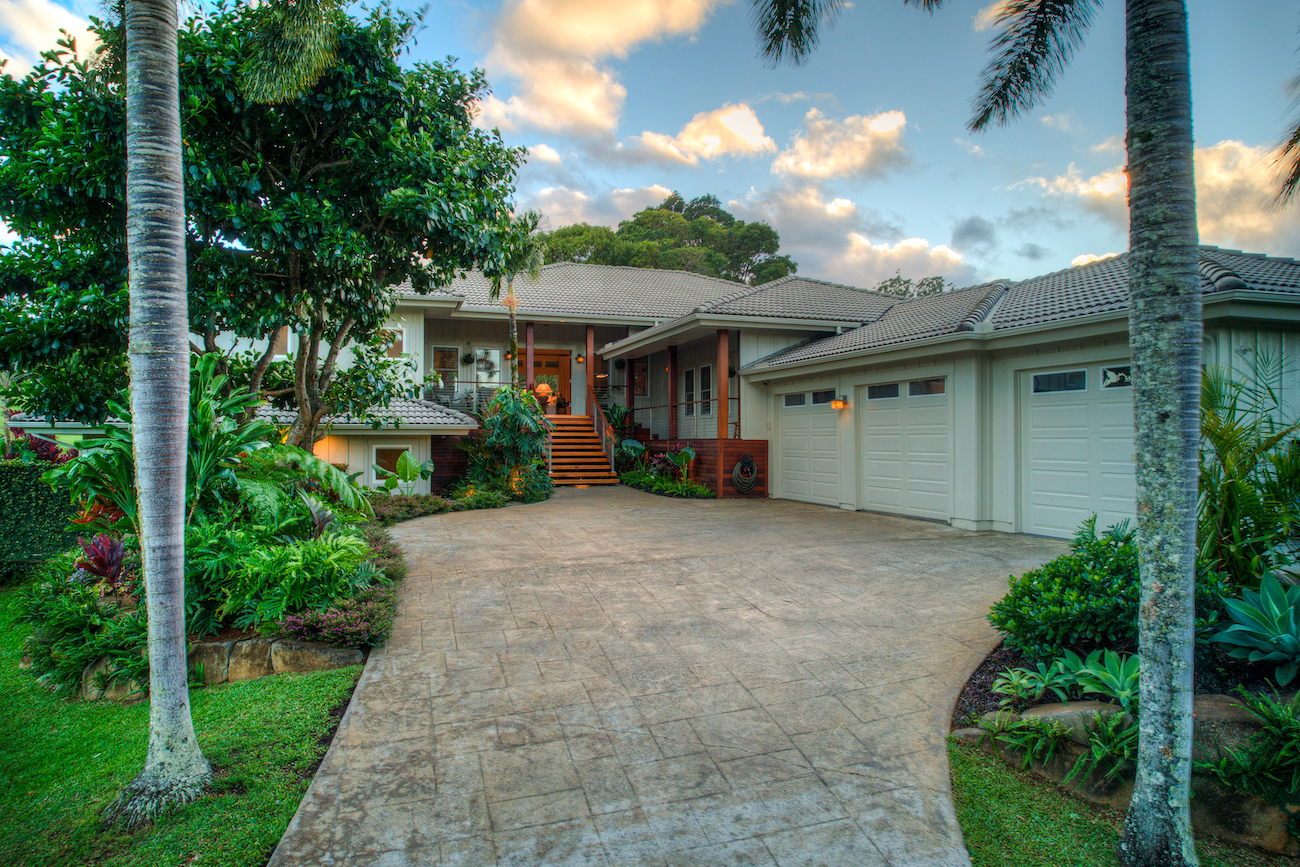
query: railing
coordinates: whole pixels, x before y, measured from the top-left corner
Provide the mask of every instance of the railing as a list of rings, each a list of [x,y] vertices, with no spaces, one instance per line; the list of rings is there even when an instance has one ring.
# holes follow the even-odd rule
[[[595,392],[589,383],[587,390],[586,400],[593,423],[594,432],[600,437],[602,451],[604,451],[609,459],[611,473],[615,468],[614,451],[616,446],[614,432],[605,415],[601,404],[598,400]]]
[[[738,397],[730,397],[728,401],[728,421],[726,432],[717,431],[717,415],[719,407],[719,398],[646,406],[635,406],[629,414],[630,423],[634,423],[648,430],[653,438],[666,439],[723,438],[740,439],[740,406]],[[676,432],[671,434],[670,420],[675,413],[677,419]]]
[[[475,411],[487,405],[498,390],[509,382],[485,383],[472,380],[468,381],[456,380],[454,381],[444,381],[440,386],[428,385],[424,391],[424,398],[438,404],[463,411]]]

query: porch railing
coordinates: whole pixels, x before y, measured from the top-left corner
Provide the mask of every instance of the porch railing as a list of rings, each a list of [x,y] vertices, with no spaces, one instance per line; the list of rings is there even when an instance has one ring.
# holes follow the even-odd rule
[[[586,398],[593,424],[594,432],[600,437],[601,447],[609,460],[611,473],[615,469],[614,451],[616,447],[614,432],[605,415],[602,408],[603,404],[598,400],[595,392],[592,387],[588,384]]]
[[[720,399],[685,401],[634,407],[629,414],[630,420],[648,431],[653,438],[666,439],[671,437],[680,439],[709,438],[740,439],[740,402],[738,397],[730,397],[728,401],[728,420],[726,432],[716,430]],[[677,420],[677,429],[675,434],[670,433],[670,420],[675,413]]]

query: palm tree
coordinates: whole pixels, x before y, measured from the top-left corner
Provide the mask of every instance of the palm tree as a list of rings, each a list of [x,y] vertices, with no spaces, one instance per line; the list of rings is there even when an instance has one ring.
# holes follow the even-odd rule
[[[186,280],[186,224],[179,103],[178,12],[176,0],[125,0],[123,12],[127,111],[127,213],[131,399],[141,545],[147,605],[150,670],[150,733],[144,769],[105,811],[106,821],[137,827],[167,809],[199,798],[211,778],[211,768],[196,741],[189,701],[185,627],[184,534],[190,374]],[[310,86],[334,58],[334,0],[280,0],[262,7],[262,17],[255,25],[245,77],[248,92],[269,102],[292,98]],[[111,40],[106,50],[121,50],[117,40]]]
[[[1128,867],[1175,867],[1198,863],[1190,832],[1191,710],[1199,393],[1202,320],[1197,275],[1197,237],[1191,126],[1190,74],[1185,0],[1126,0],[1126,78],[1130,232],[1130,341],[1133,365],[1138,529],[1142,588],[1139,633],[1141,719],[1136,787],[1119,846],[1119,861]],[[1010,122],[1043,100],[1080,45],[1102,0],[1008,0],[1003,7],[969,128],[974,132]],[[818,27],[830,24],[843,5],[839,0],[753,0],[753,20],[763,55],[774,64],[787,55],[800,62],[816,46]],[[930,12],[942,6],[944,0],[903,0]]]
[[[503,303],[508,308],[510,336],[509,346],[511,378],[511,384],[517,386],[518,350],[518,334],[516,312],[519,302],[513,291],[513,283],[516,276],[522,274],[535,281],[539,278],[544,261],[547,244],[545,235],[538,230],[542,215],[536,211],[527,211],[511,222],[508,235],[504,242],[504,263],[500,271],[491,274],[490,300],[496,301],[500,299],[503,280],[506,288],[506,295]]]

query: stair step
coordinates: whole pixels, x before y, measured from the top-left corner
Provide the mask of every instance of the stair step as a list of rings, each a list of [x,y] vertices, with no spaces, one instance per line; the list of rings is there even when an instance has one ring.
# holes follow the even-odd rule
[[[576,479],[553,479],[553,484],[558,487],[563,486],[582,486],[605,485],[613,485],[620,484],[619,479],[611,477],[610,478]]]

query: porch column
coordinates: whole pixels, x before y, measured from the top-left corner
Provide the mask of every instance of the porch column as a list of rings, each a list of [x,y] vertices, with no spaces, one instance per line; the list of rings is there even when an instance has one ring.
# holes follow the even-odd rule
[[[669,415],[668,436],[670,440],[676,439],[678,435],[677,387],[678,353],[677,345],[667,347],[668,361],[668,366],[667,370],[668,382],[667,400],[669,405],[668,410]]]
[[[529,321],[525,325],[525,380],[528,391],[533,391],[535,384],[534,361],[534,322]]]
[[[729,437],[729,368],[730,363],[729,340],[729,330],[721,329],[717,331],[717,361],[715,369],[716,393],[718,398],[717,427],[717,436],[720,440]]]
[[[595,365],[594,360],[595,348],[594,325],[589,323],[586,327],[586,376],[588,388],[594,391],[594,375]],[[596,407],[589,407],[587,411],[589,415],[595,415],[596,411]]]

